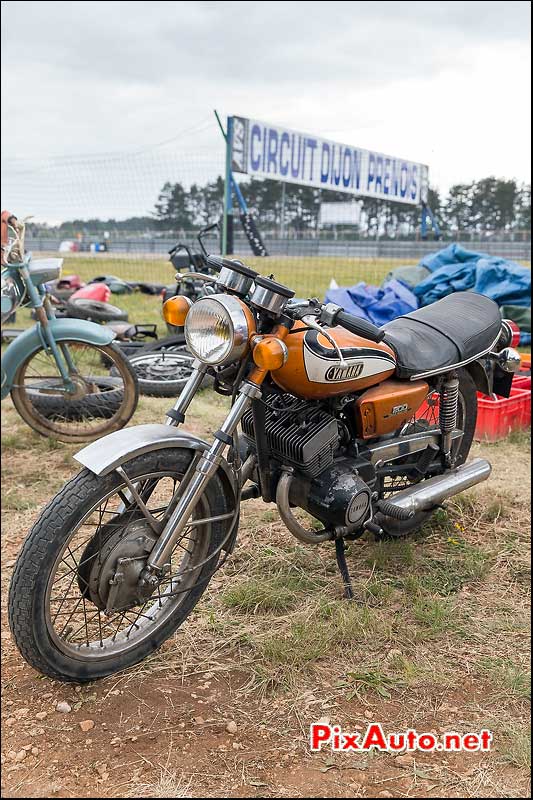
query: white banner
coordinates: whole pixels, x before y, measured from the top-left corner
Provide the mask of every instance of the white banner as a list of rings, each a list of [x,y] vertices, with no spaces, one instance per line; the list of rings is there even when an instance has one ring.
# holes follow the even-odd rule
[[[428,167],[419,163],[359,148],[262,122],[233,116],[232,165],[233,171],[247,174],[253,177],[277,180],[307,186],[343,192],[356,196],[376,198],[414,205],[427,201]]]

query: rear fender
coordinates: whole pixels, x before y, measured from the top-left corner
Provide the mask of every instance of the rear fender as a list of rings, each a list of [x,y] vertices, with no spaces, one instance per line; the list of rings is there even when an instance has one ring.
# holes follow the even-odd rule
[[[492,392],[492,370],[490,362],[486,364],[484,360],[476,360],[465,365],[465,369],[469,372],[476,386],[477,390],[485,395],[490,395]]]
[[[41,325],[37,324],[26,330],[14,339],[5,350],[2,357],[2,379],[1,398],[4,399],[10,391],[17,371],[21,364],[31,355],[44,347],[45,341]],[[58,319],[54,318],[49,321],[49,328],[56,342],[72,340],[87,344],[103,346],[109,345],[115,337],[115,333],[110,329],[90,321],[65,318]]]

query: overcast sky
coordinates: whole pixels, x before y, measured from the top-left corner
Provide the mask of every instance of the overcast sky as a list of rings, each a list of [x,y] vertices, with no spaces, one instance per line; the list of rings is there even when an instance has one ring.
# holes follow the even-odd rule
[[[193,2],[32,2],[2,1],[2,96],[3,162],[21,158],[44,164],[49,156],[139,151],[175,137],[173,142],[154,152],[188,166],[184,181],[194,179],[194,157],[219,159],[221,140],[211,109],[260,119],[429,164],[431,182],[445,191],[452,183],[493,175],[530,180],[530,2]],[[110,178],[103,159],[91,169],[95,184]],[[8,170],[4,189],[13,193],[12,170]]]

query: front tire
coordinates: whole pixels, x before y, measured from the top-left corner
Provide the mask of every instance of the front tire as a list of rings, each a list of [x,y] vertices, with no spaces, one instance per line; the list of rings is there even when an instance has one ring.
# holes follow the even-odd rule
[[[103,553],[110,551],[110,540],[116,536],[116,549],[126,540],[128,526],[136,525],[135,537],[142,526],[142,515],[124,506],[125,483],[116,471],[100,478],[85,468],[66,484],[46,508],[30,532],[17,559],[9,591],[9,623],[16,644],[24,659],[39,672],[62,681],[86,682],[106,676],[134,665],[159,648],[184,621],[199,600],[216,568],[229,520],[206,523],[190,529],[185,547],[182,538],[175,548],[171,564],[173,571],[178,562],[187,566],[165,580],[145,603],[132,607],[117,621],[115,611],[110,620],[94,600],[95,581],[88,573],[103,571],[102,584],[109,583]],[[135,480],[139,492],[150,490],[146,505],[164,506],[163,493],[168,500],[191,463],[193,451],[186,449],[167,449],[146,453],[123,465],[128,477]],[[194,515],[198,520],[233,512],[219,478],[215,475],[201,498]],[[99,519],[100,532],[92,533],[90,521]]]

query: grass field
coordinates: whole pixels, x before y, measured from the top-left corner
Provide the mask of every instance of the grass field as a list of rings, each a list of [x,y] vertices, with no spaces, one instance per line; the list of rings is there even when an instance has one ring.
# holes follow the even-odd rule
[[[270,257],[265,259],[251,257],[246,259],[246,263],[263,274],[273,274],[277,280],[293,289],[297,296],[323,298],[332,277],[341,285],[351,285],[359,281],[379,284],[391,269],[401,263],[390,259],[366,260],[358,259],[314,258],[303,264],[294,259]],[[171,285],[176,271],[168,260],[132,257],[97,254],[93,256],[68,256],[64,259],[63,275],[78,274],[85,282],[99,275],[112,274],[127,280],[144,281]],[[159,297],[136,292],[131,295],[112,295],[110,302],[127,311],[131,323],[158,323],[160,335],[165,331],[161,313],[161,302]],[[16,326],[27,326],[30,322],[29,311],[18,312]]]
[[[237,549],[182,629],[153,656],[137,667],[86,687],[69,686],[41,677],[23,662],[8,634],[5,608],[7,588],[16,552],[44,505],[78,469],[72,457],[76,448],[41,438],[25,426],[7,400],[2,417],[3,599],[2,742],[2,796],[7,797],[416,797],[529,797],[529,725],[530,471],[528,434],[516,434],[498,445],[475,444],[471,455],[487,457],[494,465],[490,481],[448,503],[418,535],[404,541],[378,543],[366,537],[351,544],[347,556],[357,596],[352,604],[343,599],[332,546],[306,547],[294,541],[281,522],[274,506],[255,500],[244,503]],[[363,730],[370,719],[381,722],[386,730],[475,731],[488,726],[494,733],[494,748],[488,753],[336,754],[308,751],[308,724],[325,717],[349,730]],[[185,428],[209,439],[226,413],[228,400],[206,390],[195,399]],[[170,401],[142,398],[132,424],[162,420]],[[55,710],[58,701],[68,701],[72,713],[62,715]]]
[[[44,678],[25,665],[11,639],[6,620],[7,589],[17,551],[45,504],[79,468],[72,457],[77,448],[39,437],[22,422],[8,399],[2,413],[2,731],[2,797],[393,797],[530,797],[530,622],[530,436],[519,433],[499,444],[475,444],[471,455],[487,457],[494,467],[490,480],[448,503],[415,537],[402,541],[377,543],[369,536],[350,544],[347,557],[356,593],[355,602],[345,602],[331,544],[307,548],[296,542],[282,524],[274,505],[255,500],[244,503],[237,548],[185,625],[156,654],[137,667],[86,687],[69,686]],[[350,731],[363,731],[369,720],[381,722],[385,730],[476,731],[488,726],[494,733],[494,748],[487,753],[336,754],[309,751],[309,723],[326,718]],[[364,280],[378,284],[396,262],[314,260],[310,269],[269,258],[268,269],[302,295],[323,294],[332,276],[341,284]],[[174,272],[165,260],[78,257],[65,260],[64,275],[75,271],[85,279],[104,273],[168,283]],[[204,390],[195,400],[184,427],[209,440],[228,411],[228,399]],[[160,298],[137,294],[111,298],[129,311],[131,322],[161,322]],[[170,401],[142,397],[131,425],[162,420]],[[58,701],[69,702],[71,713],[57,713]],[[17,326],[30,322],[25,310],[17,317]]]

